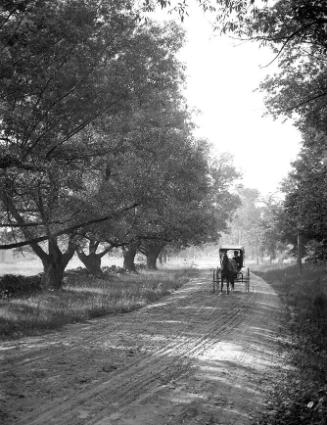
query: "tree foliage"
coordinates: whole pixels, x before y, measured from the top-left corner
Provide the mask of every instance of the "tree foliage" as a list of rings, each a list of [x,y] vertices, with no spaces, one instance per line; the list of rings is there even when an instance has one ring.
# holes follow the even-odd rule
[[[132,37],[135,27],[132,17],[126,11],[127,1],[109,1],[101,2],[94,0],[83,2],[71,0],[63,1],[49,1],[4,2],[0,8],[1,72],[1,88],[0,92],[2,125],[1,130],[1,168],[6,169],[11,166],[38,170],[54,158],[62,157],[65,144],[103,112],[113,113],[126,101],[127,87],[120,82],[125,78],[125,63],[121,56]]]
[[[243,29],[246,35],[272,47],[275,53],[275,60],[278,60],[279,70],[275,75],[269,77],[261,84],[261,88],[266,94],[267,109],[275,116],[282,116],[294,119],[302,135],[302,149],[298,158],[293,165],[293,169],[283,186],[285,197],[278,223],[279,234],[282,239],[296,247],[299,234],[304,242],[313,241],[322,244],[326,236],[326,173],[326,149],[327,65],[326,59],[327,37],[326,22],[327,6],[325,2],[310,0],[289,0],[270,3],[252,8],[248,15]],[[299,253],[302,248],[298,246]]]
[[[0,7],[0,47],[2,51],[0,101],[0,193],[2,226],[11,240],[1,248],[29,245],[44,263],[44,286],[61,287],[64,269],[76,250],[90,269],[99,270],[102,256],[113,247],[136,245],[176,243],[185,246],[191,243],[199,244],[209,239],[215,239],[235,206],[236,198],[230,194],[229,186],[236,175],[233,166],[225,161],[210,165],[205,143],[194,140],[191,120],[181,89],[184,79],[183,68],[176,58],[176,53],[183,43],[183,34],[176,24],[157,25],[139,22],[130,1],[96,0],[18,1],[2,3]]]
[[[326,156],[326,136],[309,128],[304,134],[304,141],[302,149],[298,159],[293,165],[293,169],[288,178],[284,183],[283,189],[285,193],[285,197],[283,215],[281,215],[280,226],[282,233],[283,239],[295,245],[298,231],[303,236],[304,242],[314,241],[323,244],[326,239],[327,233],[327,214],[326,210],[327,200],[327,181]]]

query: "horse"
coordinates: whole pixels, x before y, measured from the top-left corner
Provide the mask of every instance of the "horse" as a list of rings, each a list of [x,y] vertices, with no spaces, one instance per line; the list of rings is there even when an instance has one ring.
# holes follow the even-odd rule
[[[227,290],[227,294],[229,294],[230,290],[230,286],[231,284],[231,289],[234,290],[234,282],[235,276],[237,273],[236,268],[228,257],[226,253],[225,253],[222,258],[221,265],[221,293],[223,290],[223,285],[224,279],[226,280]]]

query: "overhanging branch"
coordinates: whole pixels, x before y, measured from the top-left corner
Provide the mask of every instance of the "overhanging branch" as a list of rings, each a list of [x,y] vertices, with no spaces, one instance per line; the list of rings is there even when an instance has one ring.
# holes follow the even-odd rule
[[[93,224],[100,223],[120,215],[134,208],[139,205],[136,203],[121,209],[113,213],[103,216],[74,225],[52,234],[51,237],[57,237],[66,234],[68,234],[79,228],[88,226]],[[49,235],[46,235],[35,238],[33,238],[20,242],[0,245],[0,250],[12,249],[37,243],[42,242],[49,239]]]
[[[0,169],[15,168],[17,168],[30,171],[36,171],[40,172],[44,171],[44,168],[27,162],[22,161],[14,157],[9,155],[4,155],[0,160]]]
[[[286,112],[291,112],[309,103],[319,99],[320,98],[327,96],[327,92],[322,92],[324,93],[321,93],[306,99],[300,102],[295,105],[285,109]]]

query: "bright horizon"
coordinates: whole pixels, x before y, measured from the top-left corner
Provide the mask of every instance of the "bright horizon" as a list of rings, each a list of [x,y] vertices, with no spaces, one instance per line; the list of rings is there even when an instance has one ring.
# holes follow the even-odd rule
[[[186,64],[187,87],[185,93],[190,107],[202,111],[194,117],[197,128],[194,135],[208,139],[214,154],[228,152],[233,155],[235,167],[243,174],[243,184],[247,187],[256,188],[264,195],[278,191],[282,179],[286,177],[291,168],[291,162],[296,159],[301,138],[300,134],[290,121],[285,122],[275,121],[270,115],[262,116],[266,111],[264,104],[264,93],[254,92],[267,74],[272,74],[277,68],[275,63],[266,67],[274,58],[274,53],[267,48],[261,48],[253,42],[240,42],[214,32],[208,18],[197,6],[190,10],[190,16],[185,18],[183,26],[186,31],[187,42],[180,55],[181,60]]]

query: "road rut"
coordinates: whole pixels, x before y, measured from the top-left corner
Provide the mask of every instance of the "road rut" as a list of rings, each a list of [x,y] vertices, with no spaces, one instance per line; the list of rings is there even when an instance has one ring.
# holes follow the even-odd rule
[[[210,272],[203,270],[198,278],[194,279],[173,294],[155,303],[135,312],[93,320],[85,324],[70,325],[59,331],[39,337],[26,338],[2,344],[0,353],[2,366],[0,396],[3,407],[3,423],[10,425],[159,425],[197,424],[242,425],[250,424],[262,411],[269,388],[280,368],[282,361],[278,353],[279,322],[280,306],[277,295],[269,285],[255,275],[251,275],[251,290],[248,294],[241,285],[236,285],[236,290],[229,295],[211,293]]]

